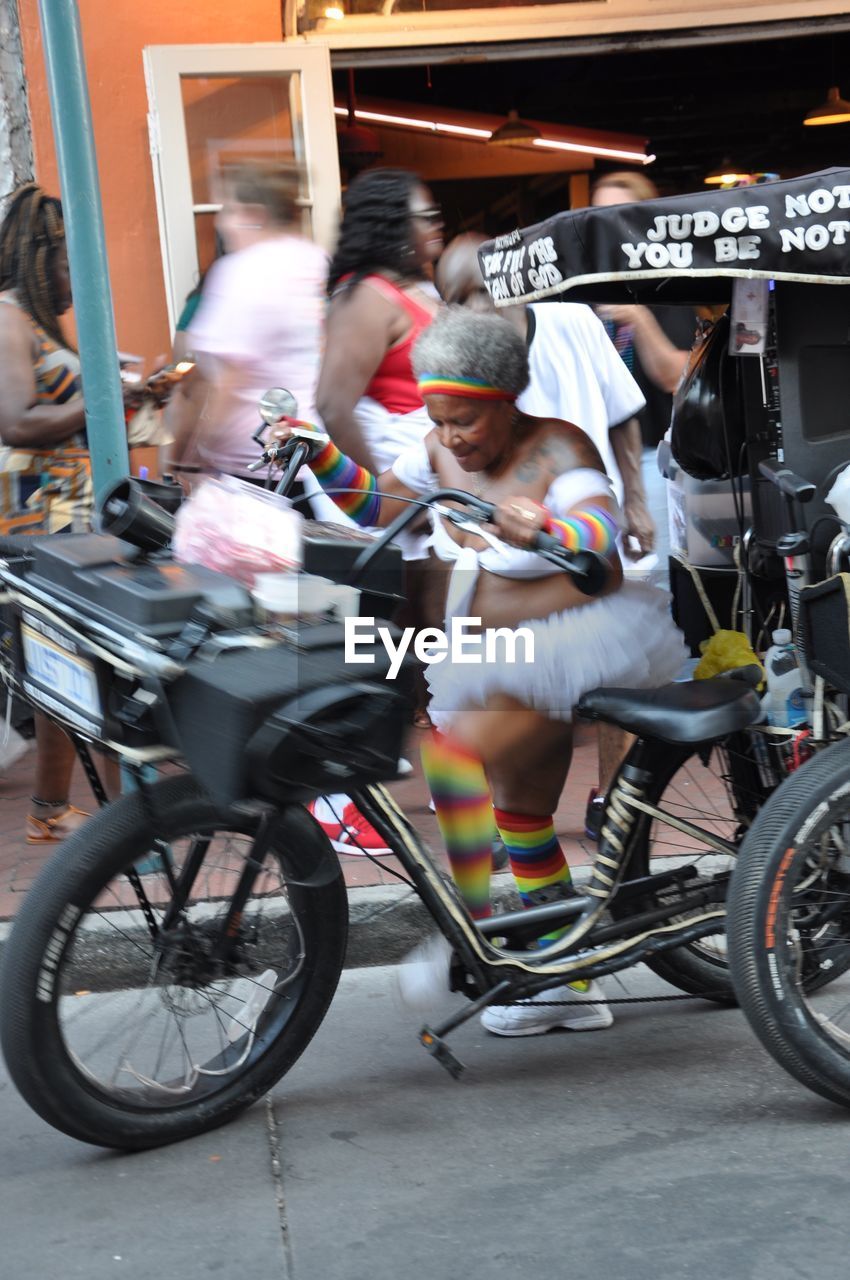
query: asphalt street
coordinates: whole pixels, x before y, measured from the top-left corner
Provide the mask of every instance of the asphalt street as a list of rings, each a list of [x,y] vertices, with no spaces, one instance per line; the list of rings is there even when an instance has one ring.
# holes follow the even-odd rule
[[[497,1040],[471,1022],[451,1042],[468,1069],[454,1082],[416,1042],[419,1019],[401,1006],[391,967],[347,970],[328,1018],[299,1064],[266,1100],[229,1127],[171,1148],[129,1156],[100,1152],[57,1134],[32,1114],[0,1073],[0,1237],[4,1280],[86,1276],[90,1280],[234,1277],[240,1280],[391,1280],[416,1273],[465,1280],[548,1275],[594,1280],[738,1280],[804,1280],[845,1274],[848,1115],[804,1091],[767,1058],[738,1013],[697,1002],[619,1006],[614,1028],[591,1034],[560,1032],[532,1039]],[[670,989],[643,969],[626,975],[630,995],[662,994]],[[609,995],[625,994],[610,978]]]

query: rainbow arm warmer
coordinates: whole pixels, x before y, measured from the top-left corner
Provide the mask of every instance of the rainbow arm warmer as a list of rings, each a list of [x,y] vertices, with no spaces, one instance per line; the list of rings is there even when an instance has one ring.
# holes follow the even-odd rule
[[[583,508],[575,508],[563,519],[549,515],[543,530],[556,537],[570,551],[591,550],[602,555],[608,555],[615,546],[618,532],[618,525],[613,516],[604,508],[596,506],[590,506]]]
[[[325,447],[309,464],[321,487],[327,491],[346,489],[359,492],[329,492],[329,496],[342,511],[359,525],[373,526],[378,524],[382,497],[377,492],[377,478],[365,468],[359,466],[336,447],[333,442],[329,442]]]

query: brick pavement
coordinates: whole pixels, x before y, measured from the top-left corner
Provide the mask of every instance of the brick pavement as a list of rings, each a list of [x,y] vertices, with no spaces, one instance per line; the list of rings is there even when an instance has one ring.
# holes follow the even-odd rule
[[[31,752],[24,755],[6,774],[0,774],[0,921],[12,919],[21,900],[49,856],[49,851],[26,845],[24,837],[24,823],[32,787],[33,756]],[[574,865],[588,862],[590,847],[581,835],[587,793],[597,780],[595,732],[590,726],[579,726],[577,744],[569,779],[556,816],[555,826],[569,860]],[[410,818],[429,848],[443,858],[443,848],[435,817],[428,807],[429,796],[419,766],[418,732],[413,730],[406,753],[414,767],[414,773],[393,785],[393,794]],[[347,886],[356,887],[397,883],[389,868],[397,865],[394,859],[382,858],[377,863],[363,857],[342,855],[341,860]],[[81,808],[91,810],[93,801],[81,769],[76,768],[70,800]]]

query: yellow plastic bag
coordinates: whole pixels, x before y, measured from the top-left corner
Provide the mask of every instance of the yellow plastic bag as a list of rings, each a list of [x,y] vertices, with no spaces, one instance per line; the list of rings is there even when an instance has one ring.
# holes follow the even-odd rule
[[[699,645],[702,657],[694,672],[694,679],[708,679],[732,670],[753,666],[757,667],[764,680],[764,669],[743,631],[719,630],[708,640]]]

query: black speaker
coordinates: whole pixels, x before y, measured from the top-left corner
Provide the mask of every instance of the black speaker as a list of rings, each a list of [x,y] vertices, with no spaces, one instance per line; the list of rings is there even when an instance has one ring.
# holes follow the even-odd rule
[[[118,537],[145,552],[161,550],[170,544],[175,528],[175,517],[147,494],[138,481],[128,477],[119,481],[108,490],[99,501],[98,522],[100,532]]]

